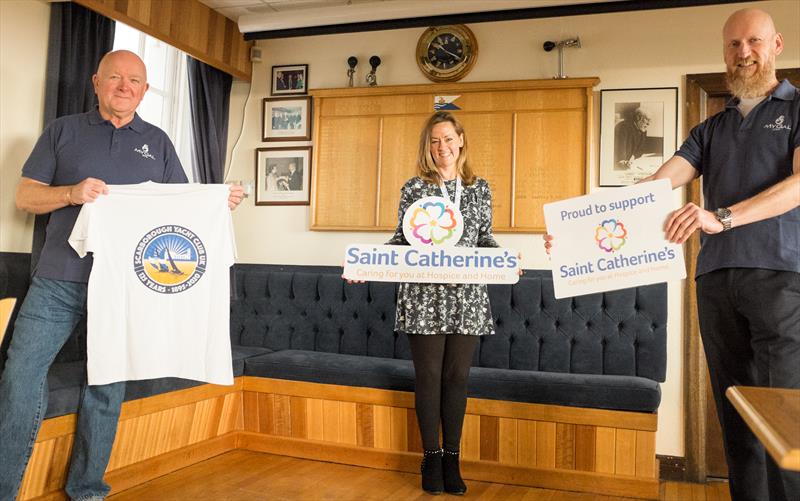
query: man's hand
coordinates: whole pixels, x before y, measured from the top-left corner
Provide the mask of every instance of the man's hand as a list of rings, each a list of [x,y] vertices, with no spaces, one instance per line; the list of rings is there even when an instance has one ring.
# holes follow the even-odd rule
[[[244,186],[237,184],[230,184],[229,187],[229,193],[228,204],[230,209],[233,210],[240,204],[245,197]]]
[[[544,246],[547,254],[550,255],[553,244],[554,236],[549,234],[545,234],[544,236],[543,234]]]
[[[70,186],[67,192],[67,203],[70,205],[80,205],[93,202],[102,194],[108,194],[108,189],[106,183],[102,180],[90,177],[77,184]]]
[[[681,244],[685,242],[692,234],[695,230],[699,229],[708,234],[713,234],[720,233],[723,229],[723,225],[716,217],[714,213],[703,209],[693,203],[687,203],[684,207],[674,212],[669,219],[666,224],[665,230],[667,239],[671,242]]]

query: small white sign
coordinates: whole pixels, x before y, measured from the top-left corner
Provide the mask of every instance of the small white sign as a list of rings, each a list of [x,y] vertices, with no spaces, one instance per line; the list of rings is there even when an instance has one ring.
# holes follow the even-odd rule
[[[520,265],[516,250],[505,248],[480,248],[435,246],[417,247],[397,245],[354,244],[348,246],[345,252],[345,260],[343,278],[350,280],[396,282],[470,284],[515,284],[519,279],[518,271]]]
[[[552,269],[555,297],[561,298],[614,290],[685,278],[686,274],[682,246],[666,241],[664,226],[669,215],[674,209],[670,182],[664,179],[606,191],[543,205],[547,232],[555,237],[551,251]]]

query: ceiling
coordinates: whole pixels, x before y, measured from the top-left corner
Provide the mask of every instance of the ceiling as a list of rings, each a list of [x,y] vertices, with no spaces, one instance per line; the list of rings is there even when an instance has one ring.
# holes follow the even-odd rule
[[[198,0],[237,23],[246,40],[379,30],[447,24],[465,24],[479,22],[576,15],[583,14],[669,8],[736,2],[742,0],[438,0]]]
[[[405,0],[198,0],[235,22],[242,16],[257,14],[285,14],[300,15],[306,18],[315,17],[315,13],[321,9],[337,8],[344,13],[352,6],[366,6],[372,9],[379,9],[386,8],[386,4],[393,4],[399,7],[403,4],[420,4],[421,2]],[[530,8],[604,2],[609,0],[472,0],[456,2],[452,0],[447,0],[453,4],[473,4],[483,10],[500,10],[512,8]],[[425,2],[427,8],[415,5],[417,12],[415,17],[422,17],[439,13],[436,7],[449,2],[429,0]],[[475,11],[471,9],[462,12]],[[345,20],[342,24],[349,22]]]

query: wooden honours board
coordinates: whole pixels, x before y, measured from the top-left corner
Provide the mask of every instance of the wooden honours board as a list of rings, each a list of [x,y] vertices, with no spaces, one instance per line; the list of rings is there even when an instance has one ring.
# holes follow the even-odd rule
[[[459,96],[453,103],[461,109],[453,111],[465,127],[471,161],[477,174],[489,182],[493,195],[493,225],[496,232],[544,232],[543,204],[587,193],[587,150],[590,143],[590,123],[593,87],[600,82],[597,78],[512,81],[311,90],[314,101],[314,153],[312,173],[312,230],[367,231],[392,231],[396,227],[400,189],[405,181],[416,174],[416,159],[421,128],[434,109],[437,96]]]

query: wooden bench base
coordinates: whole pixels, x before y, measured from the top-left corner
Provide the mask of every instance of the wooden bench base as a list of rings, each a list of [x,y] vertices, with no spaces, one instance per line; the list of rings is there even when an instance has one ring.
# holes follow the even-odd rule
[[[421,446],[414,410],[414,397],[412,393],[241,376],[232,387],[206,385],[125,403],[106,478],[115,493],[235,448],[398,471],[418,472]],[[658,471],[655,450],[656,414],[612,411],[478,399],[469,399],[462,440],[463,476],[468,479],[621,496],[658,499]],[[61,497],[74,429],[74,415],[46,420],[40,433],[23,484],[20,499]]]

